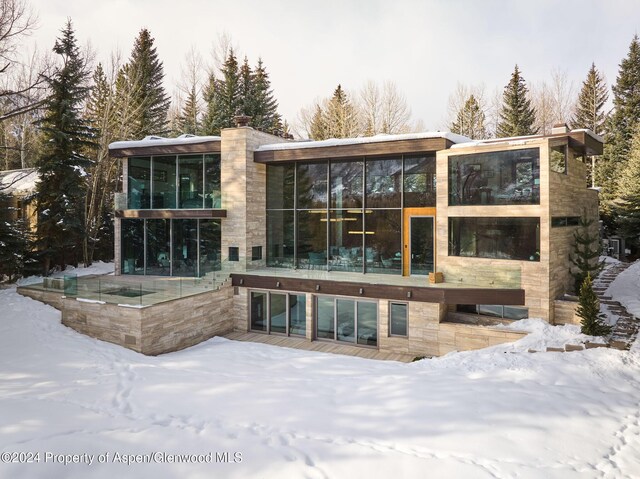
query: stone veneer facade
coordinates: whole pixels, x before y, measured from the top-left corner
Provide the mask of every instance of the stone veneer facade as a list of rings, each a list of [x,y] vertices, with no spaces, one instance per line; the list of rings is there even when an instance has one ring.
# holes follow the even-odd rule
[[[551,218],[555,216],[586,216],[597,219],[597,193],[585,188],[585,167],[570,147],[567,162],[567,174],[552,172],[549,167],[549,138],[531,137],[513,142],[494,142],[476,143],[438,151],[436,157],[436,173],[437,191],[434,234],[436,270],[444,273],[445,281],[489,288],[521,288],[525,290],[525,304],[531,316],[553,321],[558,310],[558,323],[573,322],[571,310],[556,299],[571,288],[572,279],[568,270],[575,228],[551,228]],[[250,330],[249,289],[227,281],[220,290],[157,304],[146,308],[125,308],[117,305],[91,303],[30,291],[22,293],[45,301],[63,311],[63,323],[85,334],[122,345],[144,354],[158,354],[188,347],[218,334]],[[251,270],[266,266],[266,165],[253,161],[255,150],[261,146],[286,141],[280,138],[245,127],[223,129],[220,140],[222,205],[228,216],[221,219],[221,249],[225,270],[250,274]],[[453,156],[520,148],[540,148],[540,203],[536,205],[494,205],[448,206],[448,157]],[[407,337],[390,336],[389,331],[389,300],[384,298],[366,298],[378,304],[378,350],[419,356],[437,356],[456,350],[476,349],[519,339],[524,334],[510,330],[444,321],[456,305],[435,302],[401,301],[409,305]],[[494,217],[540,217],[540,261],[526,261],[448,256],[448,218],[465,216]],[[306,339],[314,341],[314,305],[317,294],[306,292]],[[120,274],[120,219],[115,221],[116,274]],[[229,247],[238,247],[239,262],[227,261]],[[262,247],[262,259],[252,260],[252,247]]]

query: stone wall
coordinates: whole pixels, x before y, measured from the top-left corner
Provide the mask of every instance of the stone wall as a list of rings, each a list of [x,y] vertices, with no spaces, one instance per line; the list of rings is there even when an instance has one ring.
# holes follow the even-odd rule
[[[178,350],[195,345],[214,336],[228,333],[233,330],[233,288],[228,281],[217,291],[194,295],[141,308],[126,307],[108,303],[83,301],[72,298],[66,298],[57,293],[38,291],[21,288],[18,293],[51,305],[62,312],[62,324],[70,327],[83,334],[105,341],[117,344],[147,355],[156,355]]]
[[[554,308],[555,312],[554,319],[554,324],[558,325],[569,324],[580,324],[582,319],[578,317],[575,312],[578,305],[578,301],[574,301],[554,300]]]
[[[528,334],[504,329],[504,330],[479,326],[454,323],[441,323],[438,332],[438,340],[439,350],[437,355],[443,355],[453,351],[461,351],[474,350],[505,343],[517,341]]]
[[[260,145],[277,143],[287,141],[282,138],[254,130],[249,127],[222,129],[221,159],[222,208],[227,210],[227,216],[222,222],[221,247],[223,260],[228,257],[229,247],[239,247],[239,269],[265,266],[266,252],[266,165],[253,162],[253,153]],[[251,255],[253,246],[262,246],[263,259],[259,261],[251,261]]]

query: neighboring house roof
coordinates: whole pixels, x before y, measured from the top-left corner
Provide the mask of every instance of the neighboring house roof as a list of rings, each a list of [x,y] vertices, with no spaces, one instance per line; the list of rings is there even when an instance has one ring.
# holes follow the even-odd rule
[[[35,168],[26,168],[28,169],[23,169],[0,171],[0,192],[11,194],[21,193],[22,194],[30,193],[35,191],[36,184],[39,178],[39,174]]]

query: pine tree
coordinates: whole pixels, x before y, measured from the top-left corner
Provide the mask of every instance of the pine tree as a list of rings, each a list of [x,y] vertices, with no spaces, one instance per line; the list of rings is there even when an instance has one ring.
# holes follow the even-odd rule
[[[149,135],[161,135],[167,132],[167,115],[170,105],[170,98],[165,92],[163,85],[164,74],[162,62],[158,58],[157,51],[154,45],[154,40],[147,29],[142,29],[135,41],[129,63],[123,67],[123,74],[127,83],[126,88],[132,96],[131,110],[135,112],[131,133],[132,139],[140,139]]]
[[[572,129],[588,129],[599,135],[604,133],[604,125],[606,116],[603,110],[609,95],[607,85],[599,71],[598,72],[593,62],[583,83],[575,110],[575,115],[571,123]]]
[[[593,234],[593,230],[594,220],[588,220],[583,216],[580,220],[579,224],[580,230],[574,233],[574,250],[570,260],[575,268],[571,273],[574,278],[574,291],[578,293],[587,275],[597,275],[601,270],[603,266],[598,260],[600,254],[599,239],[597,235]]]
[[[462,109],[458,112],[456,120],[451,124],[451,132],[465,136],[472,139],[483,139],[487,136],[484,123],[485,121],[485,114],[482,110],[474,95],[470,95]]]
[[[179,118],[178,119],[178,128],[181,134],[191,134],[195,135],[199,133],[201,128],[200,121],[200,107],[198,102],[197,93],[194,85],[192,86],[185,101]]]
[[[636,127],[636,131],[632,138],[631,146],[625,168],[621,173],[618,188],[618,197],[614,201],[614,211],[617,217],[617,222],[620,232],[627,240],[628,245],[635,249],[640,248],[640,124]]]
[[[605,147],[603,157],[599,163],[596,173],[596,178],[601,190],[600,195],[606,221],[610,221],[612,202],[617,196],[618,177],[625,167],[631,145],[631,140],[636,126],[640,119],[640,40],[636,34],[630,45],[627,57],[622,60],[619,66],[619,71],[615,84],[612,88],[614,109],[606,123]]]
[[[203,96],[205,103],[205,109],[201,124],[201,128],[200,133],[204,135],[219,135],[221,130],[217,126],[217,118],[218,112],[221,107],[220,102],[220,96],[219,92],[220,88],[220,83],[213,74],[209,74],[209,79],[203,91]]]
[[[604,323],[605,315],[600,312],[600,305],[597,297],[593,289],[591,275],[587,274],[580,288],[579,300],[579,304],[576,309],[576,313],[581,319],[581,333],[592,336],[603,336],[611,333],[611,327]]]
[[[260,57],[252,78],[251,105],[248,115],[252,116],[251,125],[256,128],[275,134],[282,134],[283,127],[281,115],[278,112],[278,103],[271,88],[269,76]]]
[[[510,81],[504,88],[503,97],[503,104],[499,115],[500,120],[497,126],[497,137],[506,137],[531,135],[537,133],[537,129],[534,128],[535,118],[535,111],[528,96],[528,90],[526,86],[525,81],[516,65]]]
[[[46,80],[51,93],[46,102],[46,112],[39,124],[46,147],[39,159],[37,168],[40,178],[36,190],[36,200],[38,216],[37,227],[37,247],[42,260],[45,274],[54,266],[62,268],[68,264],[77,264],[81,255],[84,232],[84,184],[82,179],[90,162],[81,152],[93,146],[94,131],[81,116],[81,107],[89,91],[89,72],[85,58],[78,48],[70,19],[56,41],[53,50],[61,58],[61,63]]]
[[[325,115],[324,110],[318,102],[315,106],[313,114],[311,119],[309,131],[310,138],[317,141],[322,140],[329,138]]]
[[[327,138],[349,138],[357,135],[358,131],[358,118],[357,111],[351,102],[346,93],[339,84],[334,91],[332,98],[329,101],[326,109],[324,113],[326,132]]]

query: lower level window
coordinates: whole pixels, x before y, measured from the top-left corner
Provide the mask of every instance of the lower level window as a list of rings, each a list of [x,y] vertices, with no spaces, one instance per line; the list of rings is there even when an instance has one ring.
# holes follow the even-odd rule
[[[377,303],[370,301],[359,301],[343,298],[319,296],[316,301],[316,337],[320,339],[326,339],[362,345],[377,346],[377,326],[378,320]]]
[[[250,330],[291,335],[306,336],[306,297],[304,294],[298,295],[294,294],[259,291],[252,291],[250,294]]]
[[[495,317],[516,320],[528,318],[528,308],[518,306],[502,305],[490,305],[473,304],[469,305],[457,305],[456,311]]]
[[[389,334],[392,336],[407,336],[408,303],[389,303]]]

